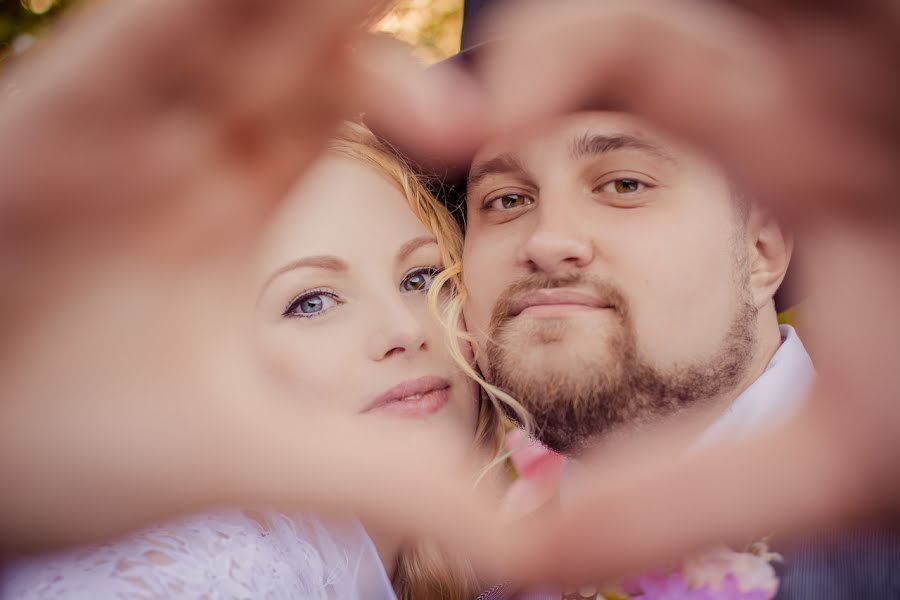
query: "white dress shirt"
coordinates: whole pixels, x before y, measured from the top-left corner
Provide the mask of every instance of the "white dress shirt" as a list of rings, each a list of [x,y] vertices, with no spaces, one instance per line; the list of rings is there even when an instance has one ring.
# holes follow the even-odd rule
[[[701,446],[728,438],[782,425],[793,416],[808,396],[815,379],[815,371],[811,360],[795,330],[790,325],[780,325],[782,342],[762,374],[740,394],[719,418],[702,434],[697,443]]]

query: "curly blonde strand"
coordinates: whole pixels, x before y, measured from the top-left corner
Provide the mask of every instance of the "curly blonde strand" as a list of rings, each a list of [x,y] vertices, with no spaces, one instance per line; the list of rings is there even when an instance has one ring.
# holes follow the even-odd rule
[[[509,455],[503,451],[505,435],[509,427],[505,416],[504,405],[530,430],[530,419],[524,408],[509,395],[486,381],[467,359],[462,344],[471,342],[471,338],[460,326],[466,293],[462,284],[462,233],[454,217],[425,187],[407,161],[363,126],[356,123],[347,123],[329,146],[330,151],[370,165],[396,185],[407,200],[412,211],[436,237],[445,269],[436,276],[428,295],[429,306],[447,333],[446,343],[453,360],[464,373],[480,385],[480,394],[475,446],[490,453],[491,458],[474,485],[505,462]],[[421,542],[401,551],[392,582],[400,600],[419,600],[423,598],[437,598],[453,600],[468,600],[479,593],[477,576],[469,563],[458,557],[452,557],[435,545]]]

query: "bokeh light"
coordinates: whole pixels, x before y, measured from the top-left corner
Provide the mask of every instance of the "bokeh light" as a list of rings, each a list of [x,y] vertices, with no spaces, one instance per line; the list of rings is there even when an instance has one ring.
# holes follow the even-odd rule
[[[35,14],[41,15],[49,11],[56,4],[57,0],[21,0],[23,7]]]
[[[426,63],[432,63],[446,58],[459,50],[459,39],[462,23],[462,0],[398,0],[391,8],[375,25],[374,30],[386,33],[413,46],[417,55]]]

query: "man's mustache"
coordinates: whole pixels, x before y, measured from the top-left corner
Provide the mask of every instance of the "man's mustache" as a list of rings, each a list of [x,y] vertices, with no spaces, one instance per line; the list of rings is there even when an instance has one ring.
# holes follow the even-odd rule
[[[611,281],[580,272],[573,272],[562,276],[550,276],[538,273],[527,275],[515,281],[503,291],[495,305],[490,322],[492,331],[516,316],[523,299],[530,294],[543,290],[568,289],[587,295],[596,300],[598,305],[614,310],[619,314],[624,314],[627,308],[627,302],[621,289]]]

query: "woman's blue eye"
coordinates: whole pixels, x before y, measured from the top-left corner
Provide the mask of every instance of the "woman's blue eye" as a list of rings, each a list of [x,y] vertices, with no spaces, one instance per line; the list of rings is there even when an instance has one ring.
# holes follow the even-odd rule
[[[511,210],[532,204],[534,201],[532,197],[522,194],[510,193],[496,197],[489,201],[486,208],[493,210]]]
[[[305,318],[318,316],[326,312],[340,303],[332,293],[317,291],[305,293],[293,300],[283,314],[283,316]]]
[[[408,274],[402,281],[400,286],[402,291],[415,292],[424,292],[429,289],[435,277],[439,271],[434,268],[418,269]]]

